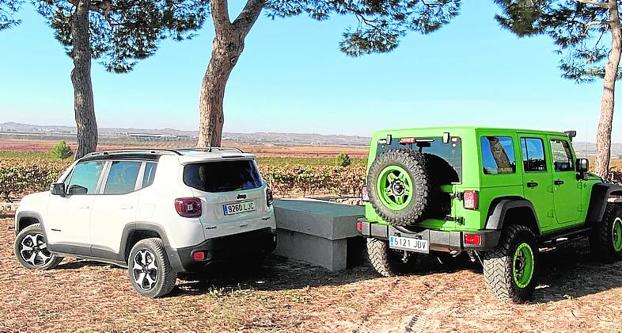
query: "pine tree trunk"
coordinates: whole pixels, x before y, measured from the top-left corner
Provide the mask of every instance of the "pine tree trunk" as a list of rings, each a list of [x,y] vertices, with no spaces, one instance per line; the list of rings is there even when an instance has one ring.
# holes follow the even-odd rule
[[[615,102],[615,88],[622,49],[622,34],[619,16],[618,4],[616,0],[609,0],[610,27],[612,35],[611,48],[608,61],[605,68],[604,84],[603,94],[601,100],[601,109],[597,137],[597,155],[595,172],[604,179],[608,179],[611,149],[611,138],[612,126]]]
[[[91,78],[91,52],[89,36],[89,14],[90,0],[80,0],[72,17],[71,28],[71,34],[73,41],[72,59],[74,67],[71,73],[71,79],[74,90],[74,107],[75,119],[77,127],[77,138],[78,148],[75,155],[76,159],[80,158],[89,153],[95,151],[97,147],[98,133],[97,125],[94,108],[93,92]]]
[[[199,107],[200,109],[200,126],[198,147],[217,147],[221,146],[222,134],[224,119],[223,105],[226,85],[230,75],[239,57],[243,50],[243,41],[233,34],[214,37],[212,55],[202,82]]]
[[[221,145],[224,120],[223,103],[227,81],[244,48],[244,41],[260,14],[265,4],[265,0],[248,0],[238,17],[232,23],[229,18],[227,0],[211,0],[210,7],[215,29],[215,33],[211,58],[202,82],[199,107],[200,111],[200,119],[199,138],[197,146],[202,148],[211,146],[216,147]]]

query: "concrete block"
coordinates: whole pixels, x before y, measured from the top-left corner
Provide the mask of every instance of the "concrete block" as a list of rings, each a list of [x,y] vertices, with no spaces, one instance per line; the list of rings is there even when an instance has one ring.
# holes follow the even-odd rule
[[[346,269],[348,261],[348,252],[362,250],[348,245],[348,239],[360,237],[356,227],[356,219],[364,215],[363,207],[308,200],[278,200],[274,202],[278,241],[275,254],[321,266],[333,271]],[[361,242],[350,242],[358,244]]]

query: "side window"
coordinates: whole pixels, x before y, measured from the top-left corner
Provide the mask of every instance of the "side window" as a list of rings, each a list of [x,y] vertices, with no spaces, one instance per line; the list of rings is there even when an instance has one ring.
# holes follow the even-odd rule
[[[75,195],[94,194],[105,163],[104,161],[85,161],[87,162],[82,162],[76,165],[72,171],[71,175],[66,183],[66,190],[69,195]]]
[[[524,169],[527,172],[544,172],[547,170],[546,163],[543,140],[538,138],[521,138],[521,146]]]
[[[511,137],[483,136],[480,140],[482,153],[483,171],[486,174],[510,174],[515,172],[516,164],[512,138]]]
[[[567,141],[563,140],[555,139],[551,139],[551,150],[555,171],[575,171],[574,162],[570,145]]]
[[[138,161],[113,161],[105,184],[104,194],[126,194],[134,191],[139,172],[142,162]]]
[[[157,164],[153,162],[146,162],[145,167],[141,188],[144,188],[149,186],[153,184],[154,179],[157,166]]]

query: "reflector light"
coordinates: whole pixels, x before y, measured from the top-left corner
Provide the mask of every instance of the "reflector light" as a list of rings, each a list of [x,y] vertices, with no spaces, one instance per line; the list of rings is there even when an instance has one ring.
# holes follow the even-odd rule
[[[464,208],[473,210],[478,208],[478,192],[476,191],[465,191],[463,196],[464,202]]]
[[[464,242],[465,244],[474,245],[481,245],[481,235],[477,234],[465,234],[464,237]]]
[[[357,231],[360,233],[362,233],[363,221],[359,219],[358,221],[357,219]]]
[[[204,261],[206,257],[205,252],[203,251],[197,251],[192,254],[192,257],[194,261]]]

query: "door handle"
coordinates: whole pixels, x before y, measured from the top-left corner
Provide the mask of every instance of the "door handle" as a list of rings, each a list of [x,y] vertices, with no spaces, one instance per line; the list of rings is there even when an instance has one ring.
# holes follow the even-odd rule
[[[130,210],[134,208],[132,205],[121,205],[120,208],[122,210]]]
[[[77,208],[82,209],[88,209],[91,207],[88,205],[81,205]]]
[[[539,185],[537,182],[536,182],[531,181],[526,183],[527,187],[531,188],[536,187]]]
[[[564,184],[564,181],[559,179],[557,180],[555,180],[554,183],[556,185],[560,185]]]

